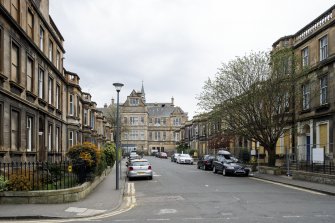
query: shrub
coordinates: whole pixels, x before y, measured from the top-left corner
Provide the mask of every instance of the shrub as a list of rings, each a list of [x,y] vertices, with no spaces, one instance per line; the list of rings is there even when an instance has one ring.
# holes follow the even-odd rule
[[[94,179],[94,175],[97,171],[97,167],[99,162],[100,162],[101,155],[95,145],[89,142],[84,142],[83,144],[79,144],[72,147],[71,147],[67,153],[67,155],[71,160],[73,164],[73,172],[77,174],[80,182],[83,182],[89,178],[90,179]]]
[[[113,167],[113,166],[115,162],[116,157],[116,153],[115,144],[113,143],[106,143],[103,148],[103,152],[105,155],[107,165]]]
[[[2,176],[0,176],[0,193],[1,191],[5,191],[9,188],[7,188],[8,184],[8,181],[3,179],[5,178]]]
[[[98,163],[97,170],[97,174],[100,176],[107,167],[108,166],[107,164],[106,157],[105,153],[101,153],[101,158],[99,162]]]
[[[10,176],[10,178],[8,182],[8,190],[15,191],[28,191],[32,189],[31,183],[28,177],[24,175],[18,174],[14,174]]]
[[[192,157],[194,157],[194,153],[198,150],[192,149],[190,150],[189,150],[188,154]]]

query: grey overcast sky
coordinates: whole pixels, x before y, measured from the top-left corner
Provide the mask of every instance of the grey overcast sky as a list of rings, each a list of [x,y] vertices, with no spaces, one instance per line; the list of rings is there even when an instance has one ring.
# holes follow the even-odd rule
[[[295,33],[335,4],[333,0],[204,0],[50,0],[50,14],[65,39],[65,69],[79,74],[82,90],[91,94],[93,100],[101,107],[106,103],[110,104],[111,98],[116,98],[116,91],[112,84],[119,81],[125,85],[120,93],[120,102],[124,102],[133,89],[139,91],[143,80],[147,102],[170,102],[172,95],[176,104],[189,114],[190,119],[198,112],[196,96],[200,94],[205,80],[214,76],[221,64],[254,51],[265,51],[270,50],[273,43],[281,37]]]

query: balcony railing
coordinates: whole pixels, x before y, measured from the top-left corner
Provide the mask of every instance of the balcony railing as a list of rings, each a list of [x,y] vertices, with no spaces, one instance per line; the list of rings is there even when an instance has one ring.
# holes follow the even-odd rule
[[[321,15],[309,24],[295,34],[295,41],[298,42],[304,39],[313,33],[321,27],[323,26],[331,20],[333,19],[333,12],[334,8],[333,7]]]

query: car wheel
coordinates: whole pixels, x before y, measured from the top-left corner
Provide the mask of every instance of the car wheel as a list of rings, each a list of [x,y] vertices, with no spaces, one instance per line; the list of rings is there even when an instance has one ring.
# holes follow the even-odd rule
[[[227,174],[225,168],[223,168],[222,172],[223,176],[226,176]]]
[[[249,172],[247,172],[246,174],[245,172],[245,177],[248,177],[249,176]]]
[[[153,179],[153,176],[149,176],[148,179],[151,180]]]
[[[200,167],[201,166],[197,165],[197,169],[200,169]]]
[[[217,171],[214,165],[213,169],[213,173],[217,173]]]
[[[127,178],[129,179],[127,180],[132,181],[132,178],[130,177]]]

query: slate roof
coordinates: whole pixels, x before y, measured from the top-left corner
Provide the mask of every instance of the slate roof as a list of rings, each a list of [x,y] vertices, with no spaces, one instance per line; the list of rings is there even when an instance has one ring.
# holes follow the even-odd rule
[[[170,103],[147,103],[148,112],[149,116],[164,117],[168,117],[172,115],[170,114],[177,113],[184,113],[184,111],[179,107],[175,107]]]

